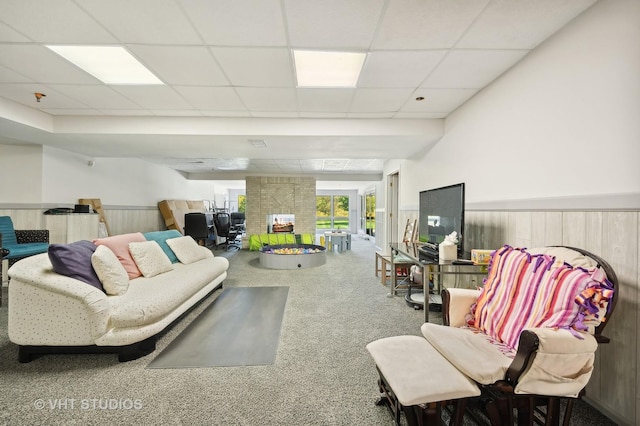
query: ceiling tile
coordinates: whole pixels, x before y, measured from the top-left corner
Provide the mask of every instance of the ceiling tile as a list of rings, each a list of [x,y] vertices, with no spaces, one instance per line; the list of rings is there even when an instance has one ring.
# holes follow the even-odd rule
[[[0,83],[15,83],[30,82],[30,79],[12,70],[0,65]]]
[[[113,43],[118,41],[93,19],[74,2],[70,0],[44,1],[36,0],[21,0],[19,1],[3,1],[0,19],[2,21],[34,41],[53,44],[76,43],[81,40],[83,44],[98,43]],[[121,14],[122,10],[113,8]]]
[[[181,7],[173,0],[111,0],[107,1],[99,0],[81,0],[81,6],[100,22],[123,43],[154,43],[170,45],[201,44],[201,39],[185,15]]]
[[[141,109],[101,109],[100,112],[105,115],[110,116],[147,116],[151,114],[151,112],[147,110],[139,108]]]
[[[147,67],[166,84],[174,85],[227,86],[229,82],[215,61],[210,51],[205,46],[162,46],[128,45],[127,48]]]
[[[188,110],[194,108],[186,100],[177,94],[174,90],[167,86],[113,86],[113,89],[142,107],[151,110],[171,110],[184,108]]]
[[[52,84],[47,86],[54,89],[58,92],[78,101],[91,108],[98,109],[135,109],[140,107],[108,86],[102,85],[56,85]]]
[[[399,118],[414,119],[418,118],[437,119],[441,119],[445,118],[450,112],[433,113],[427,112],[412,112],[400,111],[395,114],[394,118]]]
[[[377,27],[384,0],[325,0],[321,1],[313,0],[284,0],[290,42],[293,47],[304,48],[345,49],[369,49]]]
[[[75,109],[57,108],[59,109],[51,108],[43,108],[42,111],[52,115],[57,115],[80,116],[95,116],[102,115],[100,111],[92,109],[82,108]]]
[[[415,89],[369,89],[365,88],[356,90],[356,92],[349,112],[393,112],[398,111],[411,95]]]
[[[401,109],[401,112],[418,112],[441,113],[449,113],[453,111],[477,92],[477,89],[418,89]],[[416,101],[415,97],[425,97],[424,101]]]
[[[216,110],[212,110],[202,109],[201,112],[203,116],[214,117],[249,117],[251,116],[250,112],[246,110],[244,111],[236,111]]]
[[[299,115],[302,118],[346,118],[347,114],[346,113],[336,112],[300,112]]]
[[[322,170],[323,162],[323,160],[319,159],[301,159],[303,160],[299,160],[299,162],[300,166],[303,171],[318,171]]]
[[[365,112],[347,113],[346,117],[349,118],[366,118],[370,119],[375,118],[393,118],[397,112],[393,111],[391,112],[379,112],[369,113]]]
[[[294,85],[292,61],[290,51],[284,48],[211,48],[212,52],[225,73],[228,77],[232,85],[237,86],[280,87],[293,87]]]
[[[0,64],[10,69],[15,71],[19,70],[20,74],[33,80],[43,83],[62,83],[85,84],[101,84],[101,82],[82,70],[45,47],[34,45],[6,44],[0,44]]]
[[[457,50],[451,52],[424,82],[420,87],[425,88],[480,88],[484,87],[511,67],[529,52],[525,50]]]
[[[301,112],[347,112],[356,89],[297,89],[299,108]]]
[[[523,49],[532,49],[570,21],[577,15],[593,4],[597,0],[493,0],[455,46],[461,48]]]
[[[300,114],[296,111],[259,111],[251,110],[251,116],[257,118],[299,118]]]
[[[19,42],[25,42],[32,41],[26,37],[22,34],[10,27],[6,24],[2,22],[3,16],[0,16],[0,42],[12,42],[10,43]]]
[[[225,110],[238,111],[246,111],[246,109],[236,92],[234,88],[228,87],[205,87],[183,86],[176,86],[175,90],[183,96],[190,104],[199,109],[225,111]]]
[[[0,85],[0,96],[30,107],[38,109],[43,109],[47,108],[54,109],[79,109],[87,106],[76,100],[66,96],[49,87],[35,83],[4,83]],[[37,102],[34,93],[38,91],[47,95],[42,98],[40,102]]]
[[[443,50],[419,51],[375,51],[368,54],[362,71],[357,86],[361,88],[369,87],[378,88],[414,88],[422,82],[443,58],[447,51]]]
[[[291,112],[297,110],[295,89],[289,88],[248,88],[240,87],[236,89],[244,104],[252,111],[275,112]]]
[[[378,34],[373,45],[373,49],[439,49],[452,47],[490,0],[390,0]]]
[[[210,0],[206,1],[198,0],[180,0],[186,13],[203,38],[206,44],[217,46],[246,46],[250,45],[271,46],[285,46],[287,43],[280,4],[280,0],[262,0],[258,1],[246,0]]]
[[[150,109],[151,113],[157,116],[162,117],[175,117],[173,116],[181,117],[185,117],[202,116],[201,112],[197,109],[193,109],[189,110],[190,109],[179,108],[181,109]]]
[[[344,159],[326,159],[324,160],[323,161],[323,170],[326,171],[341,171],[345,168],[349,161],[350,160]]]

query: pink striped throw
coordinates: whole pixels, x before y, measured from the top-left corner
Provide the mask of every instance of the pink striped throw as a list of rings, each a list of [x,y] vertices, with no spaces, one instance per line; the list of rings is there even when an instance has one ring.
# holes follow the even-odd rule
[[[554,258],[544,254],[533,255],[522,249],[506,246],[493,252],[487,278],[481,293],[473,309],[474,319],[473,326],[497,341],[515,349],[522,329],[544,327],[578,330],[584,329],[582,322],[586,315],[593,315],[595,307],[601,308],[611,295],[611,288],[600,268],[589,270],[573,267],[566,263],[556,263]]]

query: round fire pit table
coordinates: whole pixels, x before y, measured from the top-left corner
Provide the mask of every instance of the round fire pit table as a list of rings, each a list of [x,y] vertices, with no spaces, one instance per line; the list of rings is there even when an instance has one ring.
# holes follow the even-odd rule
[[[259,254],[259,261],[261,266],[271,269],[296,269],[309,268],[324,265],[326,262],[326,248],[322,246],[309,244],[286,244],[282,245],[269,245],[261,248]]]

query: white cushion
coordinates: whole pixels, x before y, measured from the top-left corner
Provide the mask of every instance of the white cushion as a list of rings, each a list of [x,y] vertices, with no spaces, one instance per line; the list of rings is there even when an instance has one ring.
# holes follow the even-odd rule
[[[507,370],[513,360],[501,352],[501,347],[496,344],[492,344],[484,334],[476,333],[469,329],[445,326],[429,323],[424,323],[421,328],[424,337],[452,364],[464,374],[481,384],[491,384],[499,380],[503,380]]]
[[[108,295],[120,295],[126,293],[129,283],[129,278],[127,272],[115,254],[107,246],[99,245],[91,258],[91,262],[102,284],[105,291]]]
[[[140,277],[130,281],[128,290],[124,295],[109,298],[113,311],[110,319],[113,327],[122,329],[150,324],[159,321],[177,308],[213,280],[225,273],[229,265],[228,259],[218,256],[188,265],[176,263],[173,270],[151,278]]]
[[[385,338],[369,343],[366,347],[400,403],[405,406],[470,397],[480,395],[480,391],[476,384],[462,374],[440,354],[423,337],[406,335]]]
[[[129,243],[129,250],[136,264],[143,275],[145,277],[149,278],[173,269],[173,265],[160,246],[156,241],[148,241],[144,242],[135,242]]]
[[[184,264],[189,264],[209,257],[213,257],[213,253],[208,249],[198,245],[192,237],[188,236],[184,236],[182,237],[167,239],[166,241],[169,246],[176,255],[180,262]]]

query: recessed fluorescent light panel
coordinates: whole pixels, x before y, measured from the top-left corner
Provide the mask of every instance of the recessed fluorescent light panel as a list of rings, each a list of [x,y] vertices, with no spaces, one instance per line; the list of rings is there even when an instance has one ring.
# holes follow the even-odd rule
[[[357,82],[366,56],[366,53],[317,51],[293,50],[298,87],[356,87]]]
[[[120,46],[59,46],[49,45],[48,48],[66,59],[106,84],[117,85],[160,85],[164,83],[153,74],[125,49]]]

